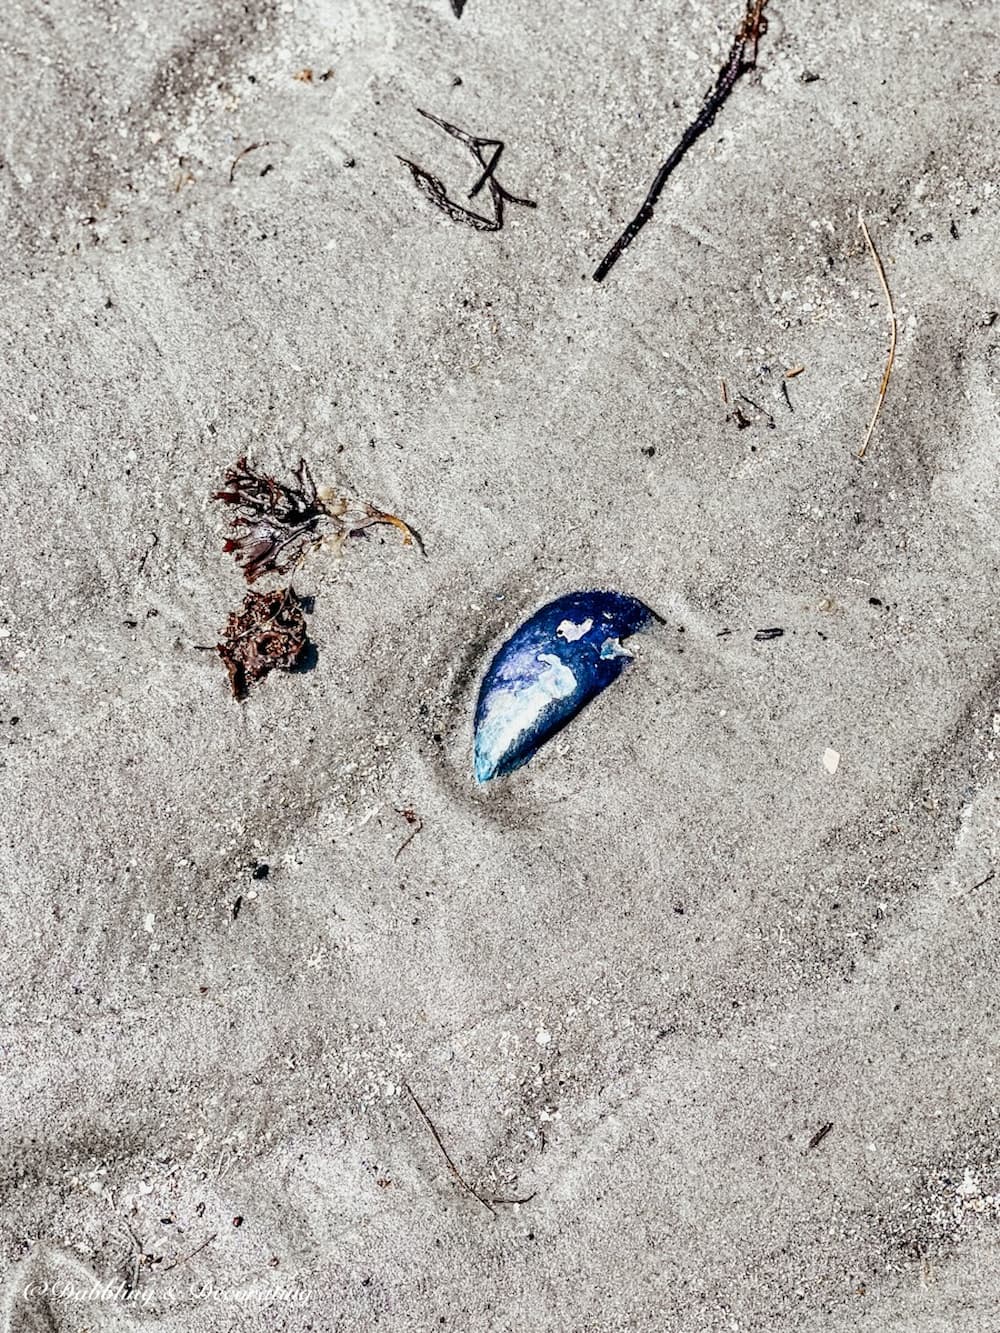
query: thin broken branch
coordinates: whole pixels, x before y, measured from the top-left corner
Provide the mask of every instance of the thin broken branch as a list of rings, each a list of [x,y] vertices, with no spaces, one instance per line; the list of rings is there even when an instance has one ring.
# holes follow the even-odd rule
[[[883,405],[894,363],[897,341],[898,325],[893,299],[887,281],[883,265],[864,219],[859,210],[859,225],[872,258],[885,299],[890,321],[890,343],[887,360],[880,385],[877,401],[862,445],[857,455],[858,460],[863,459],[871,439]]]
[[[472,199],[487,186],[495,213],[491,217],[467,208],[448,197],[446,188],[442,181],[412,161],[403,157],[398,159],[408,168],[417,187],[435,206],[453,221],[458,221],[482,231],[499,231],[503,225],[505,202],[532,208],[537,206],[534,201],[516,196],[505,190],[495,178],[495,172],[505,146],[503,141],[475,136],[428,112],[417,107],[419,113],[464,145],[471,153],[481,168],[481,174],[469,192],[468,199]]]
[[[408,808],[400,809],[395,810],[400,814],[411,827],[411,831],[397,850],[393,859],[397,861],[401,854],[406,848],[423,829],[423,819],[413,810]]]
[[[641,207],[595,270],[593,279],[601,283],[621,256],[652,217],[658,201],[669,178],[693,144],[709,129],[742,75],[756,67],[759,39],[766,32],[767,22],[763,12],[769,0],[747,0],[745,16],[726,60],[695,119],[684,132],[676,147],[660,168]]]
[[[242,149],[232,161],[229,171],[229,183],[233,184],[235,169],[242,159],[252,152],[271,145],[273,141],[261,141],[251,143]]]
[[[398,160],[408,168],[415,184],[420,192],[442,212],[453,221],[462,222],[480,231],[498,231],[502,225],[502,209],[498,209],[494,217],[490,218],[457,204],[448,197],[446,187],[442,181],[412,161],[400,156]]]
[[[807,1146],[807,1150],[813,1150],[818,1147],[827,1136],[833,1130],[833,1122],[825,1122],[811,1137]]]
[[[158,1271],[165,1273],[188,1262],[195,1257],[205,1249],[217,1238],[217,1233],[212,1233],[202,1243],[185,1255],[176,1258]]]
[[[464,1191],[474,1198],[493,1215],[497,1216],[495,1205],[510,1205],[527,1203],[535,1197],[534,1191],[531,1195],[520,1198],[507,1198],[495,1197],[487,1198],[466,1181],[458,1169],[431,1118],[407,1082],[403,1085],[431,1133],[442,1154],[451,1173]]]

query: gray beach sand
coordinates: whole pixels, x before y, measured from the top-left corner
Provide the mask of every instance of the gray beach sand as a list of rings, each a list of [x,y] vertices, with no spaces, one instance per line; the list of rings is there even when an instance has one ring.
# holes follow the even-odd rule
[[[137,3],[13,0],[2,37],[4,254],[3,566],[0,653],[3,854],[0,1081],[0,1325],[6,1333],[313,1329],[942,1333],[1000,1329],[1000,1097],[996,1083],[1000,849],[998,70],[998,10],[986,0],[902,0],[889,6],[773,0],[759,61],[669,183],[655,218],[601,286],[590,275],[712,84],[740,18],[739,1],[555,5],[469,0],[459,21],[446,0]],[[282,475],[304,454],[318,477],[405,517],[425,538],[426,559],[388,530],[305,563],[294,586],[314,600],[312,670],[271,676],[237,705],[212,645],[246,591],[209,495],[239,453]],[[593,586],[625,589],[661,612],[665,626],[632,642],[637,662],[524,770],[481,790],[471,782],[471,718],[481,673],[502,637],[551,596]],[[463,198],[476,165],[416,107],[506,144],[497,179],[539,207],[510,206],[497,234],[451,222],[419,194],[397,154],[418,162]],[[890,322],[858,210],[882,258],[898,316],[897,360],[866,460],[857,460],[886,361]],[[453,1175],[407,1085],[477,1194],[531,1200],[489,1211]]]

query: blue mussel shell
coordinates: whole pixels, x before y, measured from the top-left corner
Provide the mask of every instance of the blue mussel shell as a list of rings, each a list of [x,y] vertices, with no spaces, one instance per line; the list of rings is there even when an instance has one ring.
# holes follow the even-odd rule
[[[644,629],[659,618],[647,605],[619,592],[592,590],[569,594],[547,604],[522,624],[497,652],[482,682],[475,715],[474,766],[476,780],[481,783],[516,770],[533,756],[536,750],[574,717],[587,702],[613,682],[632,659],[620,640]]]

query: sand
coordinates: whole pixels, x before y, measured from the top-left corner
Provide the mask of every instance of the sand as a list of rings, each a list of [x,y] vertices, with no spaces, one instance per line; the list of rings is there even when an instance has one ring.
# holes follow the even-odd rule
[[[0,1237],[3,1333],[318,1329],[948,1333],[1000,1328],[1000,1113],[996,1080],[1000,861],[1000,633],[997,9],[985,0],[902,0],[890,6],[776,0],[759,62],[669,184],[654,220],[602,286],[589,277],[713,81],[740,15],[738,3],[468,4],[460,21],[447,3],[15,3],[2,36],[4,255],[4,562],[0,649],[3,832]],[[314,599],[312,670],[271,676],[238,706],[211,645],[245,591],[210,494],[239,453],[283,474],[305,454],[318,478],[402,515],[424,535],[426,559],[389,532],[306,562],[294,585]],[[471,718],[481,672],[504,635],[549,597],[596,585],[632,592],[666,618],[627,673],[517,775],[477,791],[471,780]],[[399,154],[467,192],[476,167],[417,107],[506,143],[497,178],[538,208],[508,207],[502,232],[479,233],[447,219],[416,191]],[[900,321],[896,365],[865,462],[856,461],[885,364],[890,326],[858,211],[882,257]],[[410,1086],[476,1192],[531,1200],[490,1210],[459,1185],[406,1088]]]

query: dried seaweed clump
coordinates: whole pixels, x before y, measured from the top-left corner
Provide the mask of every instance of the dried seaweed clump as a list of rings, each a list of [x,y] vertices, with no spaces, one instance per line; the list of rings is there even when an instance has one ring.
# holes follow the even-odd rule
[[[399,528],[405,545],[415,544],[423,551],[421,539],[403,520],[362,501],[341,496],[327,488],[317,488],[304,458],[293,471],[290,484],[258,471],[242,456],[225,475],[225,487],[211,497],[237,510],[229,524],[232,535],[225,540],[224,551],[233,554],[249,585],[267,574],[284,576],[295,570],[314,547],[327,546],[339,550],[349,537],[364,536],[371,527],[381,524]],[[303,605],[291,586],[265,592],[248,592],[241,610],[231,612],[218,651],[226,667],[234,697],[242,700],[251,686],[275,669],[289,671],[302,664],[309,645]]]
[[[292,587],[264,592],[250,591],[245,597],[242,610],[230,612],[221,644],[217,644],[217,650],[227,670],[233,697],[242,700],[250,686],[275,669],[289,671],[301,664],[308,645],[306,623],[300,600]]]
[[[283,575],[295,570],[312,548],[327,544],[338,550],[348,538],[362,535],[372,526],[383,523],[401,529],[405,545],[422,543],[407,523],[366,503],[337,495],[328,488],[318,489],[303,458],[293,472],[293,484],[286,484],[251,467],[243,456],[225,475],[225,487],[211,497],[238,509],[229,525],[234,534],[225,541],[224,550],[233,554],[249,584],[268,573]]]

